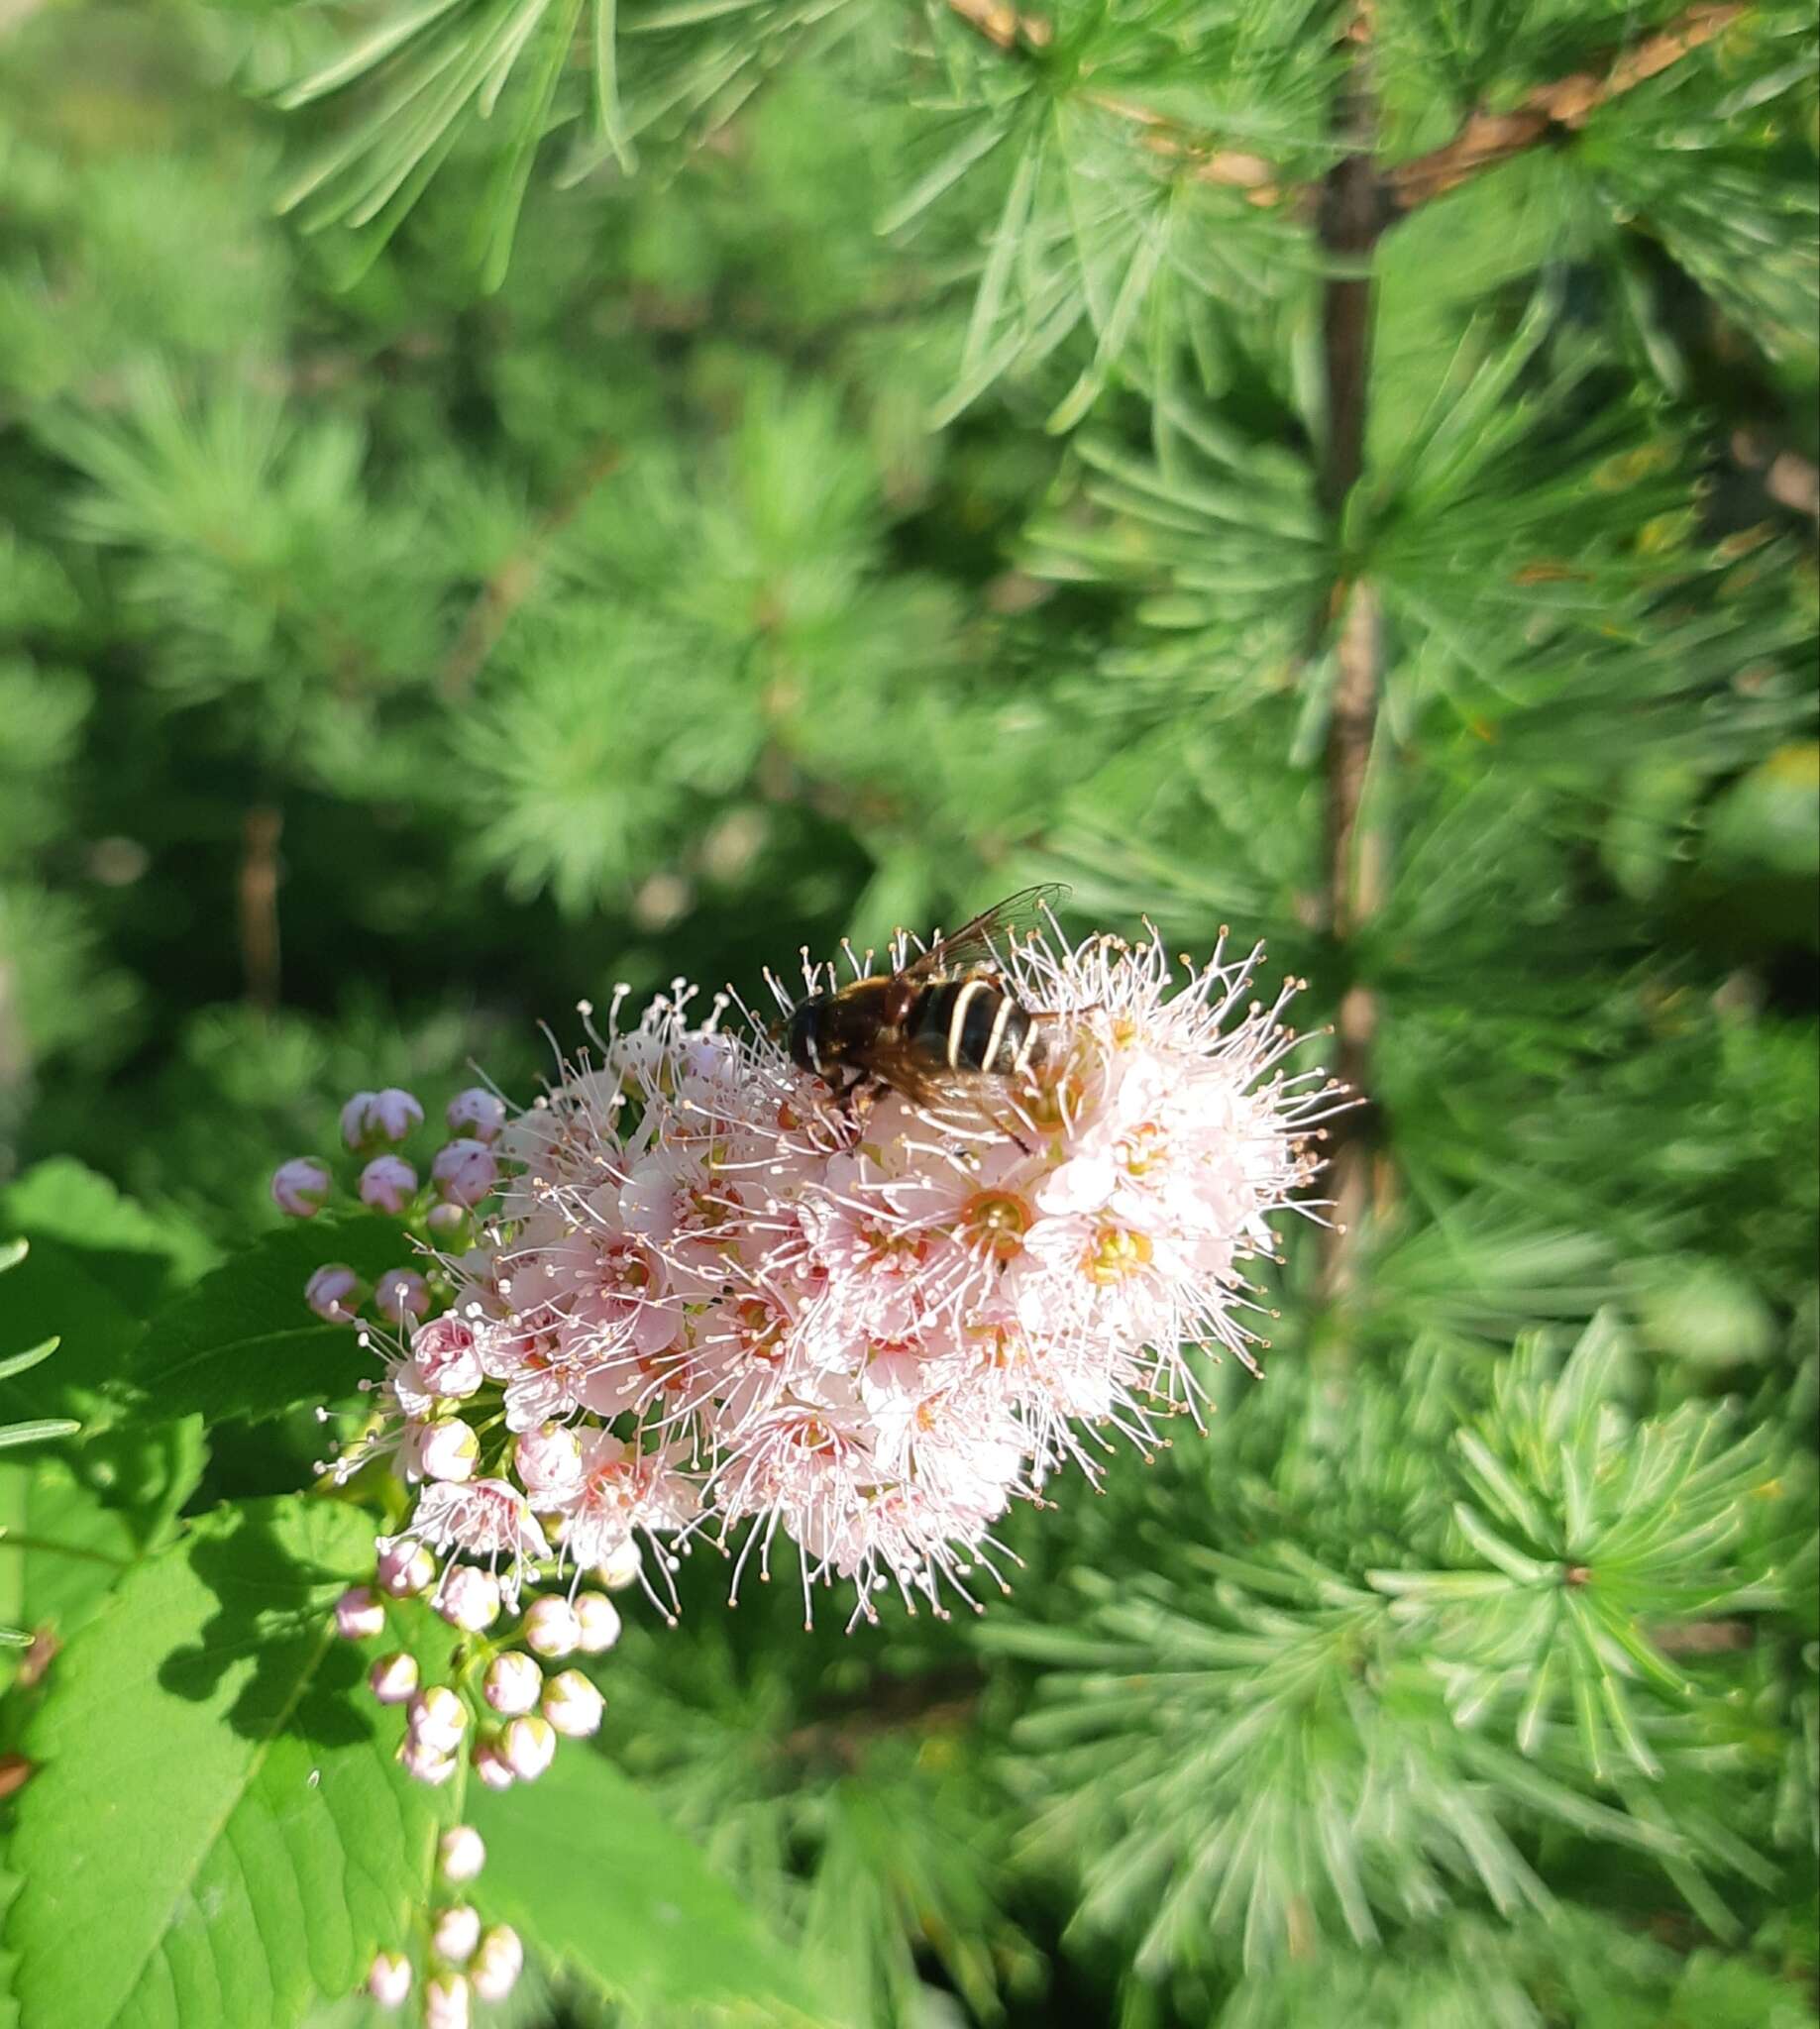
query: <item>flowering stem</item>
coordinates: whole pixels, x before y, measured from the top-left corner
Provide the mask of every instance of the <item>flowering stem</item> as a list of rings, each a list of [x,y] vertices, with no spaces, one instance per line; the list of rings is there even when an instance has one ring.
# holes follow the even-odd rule
[[[1337,669],[1324,760],[1326,836],[1324,915],[1343,956],[1367,928],[1383,902],[1388,847],[1381,831],[1362,821],[1381,687],[1382,633],[1378,592],[1353,570],[1347,552],[1347,505],[1363,471],[1374,303],[1372,260],[1389,215],[1376,155],[1377,111],[1371,76],[1372,0],[1360,0],[1343,37],[1344,67],[1332,112],[1335,138],[1345,150],[1325,178],[1319,214],[1320,238],[1330,265],[1323,299],[1323,342],[1328,429],[1318,491],[1332,523],[1339,570],[1328,610],[1338,618]],[[1352,1279],[1353,1231],[1368,1200],[1370,1155],[1351,1114],[1337,1121],[1334,1161],[1335,1228],[1329,1237],[1325,1278],[1329,1295],[1342,1295]],[[1372,990],[1354,977],[1343,992],[1337,1020],[1339,1077],[1356,1091],[1368,1092],[1369,1052],[1378,1014]]]

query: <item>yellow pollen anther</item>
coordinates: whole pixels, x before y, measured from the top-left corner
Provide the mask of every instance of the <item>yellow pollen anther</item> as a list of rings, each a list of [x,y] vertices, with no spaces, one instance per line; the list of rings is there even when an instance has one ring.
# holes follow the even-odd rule
[[[1168,1154],[1167,1145],[1162,1128],[1153,1122],[1145,1121],[1119,1142],[1118,1153],[1122,1165],[1132,1177],[1141,1177],[1165,1165]]]
[[[1084,1266],[1090,1280],[1103,1286],[1113,1285],[1142,1271],[1153,1258],[1152,1244],[1146,1235],[1132,1228],[1109,1226],[1099,1228],[1085,1257]]]

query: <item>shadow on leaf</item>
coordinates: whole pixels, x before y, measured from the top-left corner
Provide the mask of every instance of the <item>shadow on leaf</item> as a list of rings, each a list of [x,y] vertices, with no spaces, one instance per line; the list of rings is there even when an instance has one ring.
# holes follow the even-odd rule
[[[362,1675],[361,1656],[335,1635],[331,1604],[346,1575],[301,1556],[274,1526],[272,1510],[261,1504],[237,1509],[228,1527],[199,1534],[190,1554],[191,1567],[215,1595],[218,1606],[194,1645],[174,1651],[159,1668],[159,1683],[167,1691],[195,1703],[216,1699],[229,1681],[237,1685],[225,1721],[241,1736],[263,1740],[286,1733],[323,1750],[373,1738],[373,1730],[350,1694]]]

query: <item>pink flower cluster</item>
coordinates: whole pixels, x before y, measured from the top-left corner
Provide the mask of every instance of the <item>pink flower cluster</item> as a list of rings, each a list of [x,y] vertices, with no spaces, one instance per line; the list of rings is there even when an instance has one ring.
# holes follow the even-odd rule
[[[1318,1121],[1345,1101],[1322,1071],[1283,1068],[1296,1039],[1282,1019],[1293,982],[1269,1005],[1246,998],[1257,953],[1176,972],[1161,944],[1039,937],[1003,953],[1003,983],[1038,1020],[1043,1045],[1021,1080],[979,1079],[972,1097],[932,1110],[876,1087],[843,1094],[796,1067],[757,1020],[729,1022],[724,999],[696,1018],[694,993],[681,987],[622,1028],[620,998],[588,1053],[489,1144],[504,1174],[470,1250],[441,1262],[455,1301],[389,1355],[377,1419],[341,1462],[348,1472],[381,1448],[417,1493],[405,1536],[451,1557],[437,1597],[481,1565],[509,1601],[529,1576],[640,1571],[648,1590],[665,1588],[676,1546],[700,1538],[766,1567],[779,1532],[797,1545],[803,1583],[845,1579],[867,1617],[881,1589],[937,1605],[945,1588],[970,1600],[979,1570],[1000,1582],[993,1530],[1013,1499],[1033,1497],[1068,1463],[1096,1476],[1115,1435],[1149,1447],[1161,1417],[1197,1406],[1196,1349],[1226,1350],[1250,1364],[1258,1306],[1246,1267],[1274,1249],[1268,1221],[1317,1168]],[[833,975],[809,967],[806,990],[829,991]]]

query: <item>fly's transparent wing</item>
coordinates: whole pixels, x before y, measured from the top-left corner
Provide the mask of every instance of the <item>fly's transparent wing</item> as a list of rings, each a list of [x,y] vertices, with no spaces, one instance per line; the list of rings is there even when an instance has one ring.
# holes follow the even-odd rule
[[[1012,894],[971,919],[950,935],[936,937],[925,952],[905,968],[906,976],[921,978],[962,973],[972,969],[997,965],[1017,938],[1049,927],[1049,911],[1061,906],[1071,891],[1065,884],[1037,884]]]

